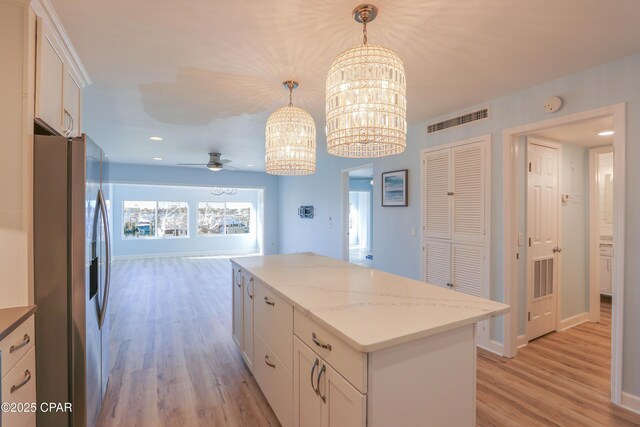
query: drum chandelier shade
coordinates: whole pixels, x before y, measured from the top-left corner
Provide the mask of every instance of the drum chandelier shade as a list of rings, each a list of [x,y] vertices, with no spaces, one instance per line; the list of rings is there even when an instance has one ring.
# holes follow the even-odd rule
[[[326,128],[328,152],[336,156],[360,158],[369,158],[386,156],[404,152],[406,145],[406,84],[403,63],[394,51],[381,46],[367,44],[366,24],[374,19],[377,13],[377,7],[365,4],[357,7],[353,11],[356,21],[363,23],[363,44],[344,51],[334,61],[327,76],[326,87]]]
[[[290,102],[288,106],[278,109],[268,117],[266,128],[266,172],[275,175],[306,175],[315,173],[316,167],[316,132],[315,123],[311,115],[304,110],[292,105],[292,90],[298,87],[298,83],[294,81],[287,81],[282,84],[290,90]]]

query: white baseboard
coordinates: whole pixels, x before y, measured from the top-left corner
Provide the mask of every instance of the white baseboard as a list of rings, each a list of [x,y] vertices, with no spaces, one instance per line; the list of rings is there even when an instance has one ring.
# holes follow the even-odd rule
[[[236,250],[238,251],[212,252],[187,252],[167,253],[147,254],[125,255],[112,256],[113,261],[114,260],[143,259],[152,258],[164,258],[187,257],[214,257],[225,258],[241,256],[250,256],[261,255],[256,252],[251,252]]]
[[[569,329],[578,325],[589,321],[589,312],[585,312],[577,315],[572,316],[566,319],[561,320],[560,325],[560,331],[563,331]]]
[[[481,340],[483,341],[478,341],[477,346],[500,356],[504,356],[504,347],[503,343],[498,342],[494,340]]]
[[[622,392],[621,406],[632,411],[640,414],[640,397],[626,392]]]
[[[527,345],[529,343],[525,334],[524,334],[522,335],[517,336],[517,342],[516,344],[518,349],[519,349]]]

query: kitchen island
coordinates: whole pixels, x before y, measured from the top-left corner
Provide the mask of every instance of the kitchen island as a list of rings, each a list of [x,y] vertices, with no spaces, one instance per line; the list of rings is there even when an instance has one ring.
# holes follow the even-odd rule
[[[475,426],[476,322],[508,312],[509,306],[399,276],[310,253],[232,258],[233,316],[233,336],[241,351],[244,359],[283,426]]]

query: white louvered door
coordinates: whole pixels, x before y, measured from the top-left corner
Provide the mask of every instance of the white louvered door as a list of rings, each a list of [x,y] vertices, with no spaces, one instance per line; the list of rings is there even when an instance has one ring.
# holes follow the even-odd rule
[[[451,160],[452,192],[452,241],[483,243],[484,240],[485,212],[484,202],[485,198],[485,164],[483,143],[479,142],[452,148]]]
[[[425,279],[427,283],[444,287],[451,283],[451,242],[433,239],[426,239],[424,246],[425,255],[424,259],[426,276]]]
[[[429,150],[423,153],[423,180],[422,184],[423,198],[423,263],[424,279],[427,283],[450,288],[457,291],[489,299],[488,270],[489,240],[487,233],[490,203],[489,196],[490,172],[490,136],[473,139],[450,145],[445,148]],[[478,334],[479,342],[487,343],[489,339],[489,326],[487,321],[478,324]]]
[[[454,290],[480,297],[485,297],[483,288],[484,268],[484,248],[481,246],[462,244],[451,244],[451,281]]]
[[[451,191],[450,187],[451,177],[451,150],[446,149],[425,153],[423,158],[425,177],[423,184],[424,198],[424,236],[428,238],[433,238],[450,239],[451,235]]]

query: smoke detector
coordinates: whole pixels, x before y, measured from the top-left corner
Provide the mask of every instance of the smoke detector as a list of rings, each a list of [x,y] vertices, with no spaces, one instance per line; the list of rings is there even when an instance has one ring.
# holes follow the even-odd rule
[[[543,107],[545,112],[549,113],[553,113],[557,111],[562,107],[563,103],[562,99],[560,97],[556,96],[552,96],[546,100]]]

